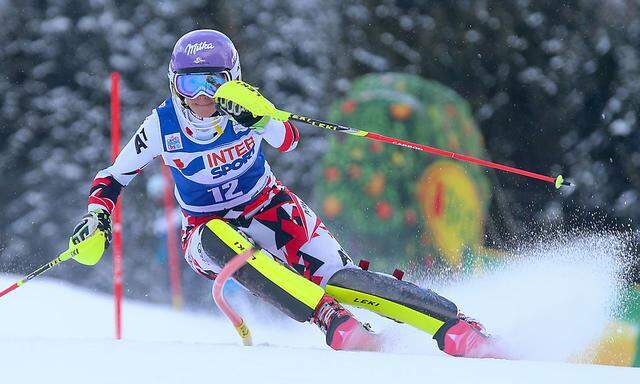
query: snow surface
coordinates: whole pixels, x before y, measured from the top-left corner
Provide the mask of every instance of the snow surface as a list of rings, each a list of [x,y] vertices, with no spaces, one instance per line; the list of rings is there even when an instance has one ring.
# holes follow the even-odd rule
[[[388,383],[395,382],[536,383],[640,383],[640,369],[567,363],[562,361],[579,352],[596,339],[612,315],[618,287],[616,275],[621,265],[602,255],[614,255],[616,241],[605,237],[583,239],[572,247],[559,247],[555,244],[522,251],[529,258],[514,262],[486,276],[440,287],[442,293],[458,302],[464,310],[480,319],[522,359],[517,361],[453,358],[440,353],[428,335],[360,311],[357,315],[373,324],[389,342],[385,352],[336,352],[325,347],[322,334],[311,324],[301,324],[277,315],[254,299],[232,301],[250,324],[256,346],[243,348],[227,319],[217,316],[213,302],[201,312],[175,311],[169,307],[125,300],[123,311],[124,340],[113,340],[113,305],[110,297],[47,278],[38,278],[0,299],[0,383],[171,383],[236,381],[240,383]],[[16,276],[0,275],[0,288],[17,280]]]

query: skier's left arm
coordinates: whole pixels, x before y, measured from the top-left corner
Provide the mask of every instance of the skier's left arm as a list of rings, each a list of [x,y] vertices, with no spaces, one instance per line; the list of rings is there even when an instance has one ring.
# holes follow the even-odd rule
[[[259,134],[272,146],[282,152],[287,152],[296,148],[300,137],[298,129],[290,121],[279,121],[268,116],[257,116],[251,113],[252,106],[250,101],[240,100],[231,101],[229,100],[216,100],[216,107],[223,113],[228,115],[241,125],[255,130]],[[258,96],[268,102],[262,95]]]
[[[261,130],[257,129],[258,133],[272,146],[282,152],[287,152],[296,148],[299,140],[299,131],[293,124],[287,121],[283,122],[266,117],[268,121]]]

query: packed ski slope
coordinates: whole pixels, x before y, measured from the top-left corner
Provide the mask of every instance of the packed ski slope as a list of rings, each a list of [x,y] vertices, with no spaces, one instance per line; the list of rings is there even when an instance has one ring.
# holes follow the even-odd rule
[[[599,238],[572,247],[524,250],[531,257],[526,261],[517,261],[484,277],[439,288],[442,292],[458,301],[464,309],[481,319],[523,360],[518,361],[461,359],[442,355],[426,334],[358,312],[383,332],[388,341],[387,351],[379,353],[330,351],[323,343],[323,336],[314,326],[293,322],[265,309],[257,301],[241,302],[238,308],[246,317],[254,335],[255,347],[243,347],[226,319],[216,316],[213,303],[199,313],[179,312],[167,307],[127,301],[124,306],[124,340],[113,341],[113,311],[111,298],[45,278],[35,280],[0,299],[0,383],[190,383],[203,382],[272,383],[414,383],[437,382],[494,383],[640,383],[640,369],[576,364],[562,362],[590,344],[606,325],[616,298],[617,285],[615,275],[619,266],[608,257],[600,257],[606,248],[611,249],[611,239]],[[0,286],[10,285],[17,276],[0,275]]]

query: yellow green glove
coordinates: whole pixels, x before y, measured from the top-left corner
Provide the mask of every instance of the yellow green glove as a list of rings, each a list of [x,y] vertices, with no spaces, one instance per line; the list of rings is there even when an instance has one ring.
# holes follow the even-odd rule
[[[106,210],[97,210],[90,212],[82,217],[81,221],[75,226],[73,233],[69,241],[69,249],[72,250],[72,257],[78,262],[85,265],[94,265],[99,261],[103,254],[110,244],[112,237],[112,229],[110,215]]]
[[[287,121],[291,114],[277,109],[271,102],[261,95],[258,89],[244,82],[237,80],[233,80],[225,83],[219,87],[214,96],[217,108],[223,112],[231,116],[239,123],[244,126],[258,129],[263,128],[268,122],[272,118],[279,121]]]

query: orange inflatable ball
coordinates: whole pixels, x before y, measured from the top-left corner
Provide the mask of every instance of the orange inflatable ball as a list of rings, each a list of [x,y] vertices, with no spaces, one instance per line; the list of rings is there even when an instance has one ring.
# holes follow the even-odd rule
[[[390,105],[390,112],[392,117],[397,120],[406,120],[411,117],[412,111],[412,107],[407,104],[401,104],[395,103]]]
[[[369,182],[366,186],[366,192],[371,196],[376,197],[382,194],[384,190],[385,186],[385,175],[379,173],[374,174]]]
[[[446,114],[447,114],[449,118],[452,118],[456,116],[457,115],[457,111],[454,105],[448,104],[445,107]]]
[[[323,212],[327,218],[332,219],[336,217],[341,213],[342,209],[342,204],[335,196],[331,195],[324,200],[323,207]]]
[[[392,217],[393,213],[393,209],[392,208],[388,203],[384,201],[381,201],[376,204],[376,213],[379,218],[383,220],[388,220]]]
[[[375,141],[370,143],[369,147],[372,153],[378,153],[382,152],[383,148],[383,144],[380,142]]]
[[[349,165],[348,172],[351,179],[355,180],[359,179],[362,175],[362,171],[361,167],[355,164]]]
[[[340,176],[340,172],[337,168],[332,166],[333,167],[329,167],[324,170],[324,176],[327,181],[332,182],[339,180]]]
[[[343,103],[342,102],[341,108],[342,112],[348,114],[352,113],[355,109],[357,105],[358,104],[354,101],[352,100],[348,100]]]
[[[411,225],[415,225],[417,222],[417,213],[412,209],[406,209],[404,213],[404,219],[406,224]]]

